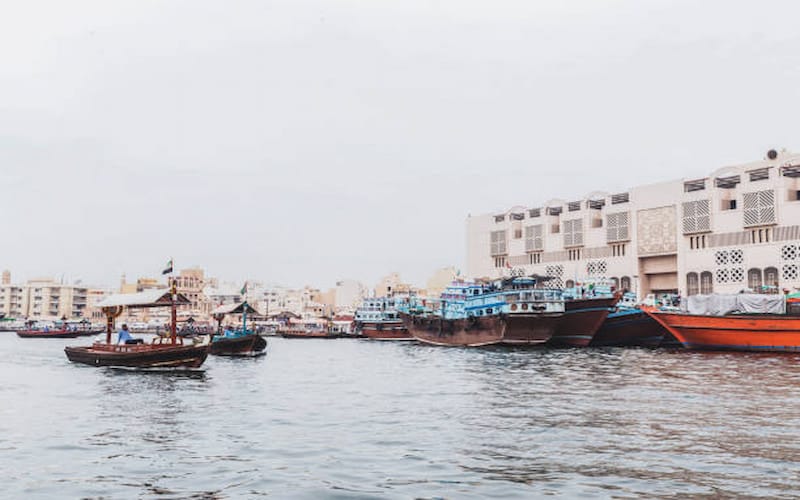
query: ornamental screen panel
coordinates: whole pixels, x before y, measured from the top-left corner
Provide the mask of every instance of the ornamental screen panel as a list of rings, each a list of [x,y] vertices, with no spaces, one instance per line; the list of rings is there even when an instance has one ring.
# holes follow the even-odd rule
[[[755,226],[769,224],[773,224],[776,222],[775,199],[774,190],[766,190],[764,191],[752,192],[743,194],[743,215],[744,219],[743,223],[745,227]]]
[[[682,203],[683,209],[683,214],[682,225],[684,234],[690,234],[694,233],[707,232],[711,230],[710,217],[710,199],[699,200],[686,202]]]
[[[491,255],[501,255],[506,254],[506,230],[501,230],[499,231],[491,231]]]
[[[526,252],[543,250],[543,226],[542,224],[525,227],[525,248]]]
[[[616,242],[627,241],[630,239],[629,234],[629,212],[619,212],[621,213],[608,214],[606,218],[607,234],[607,243]]]
[[[564,243],[564,247],[583,245],[582,230],[582,219],[576,219],[572,220],[563,221]]]

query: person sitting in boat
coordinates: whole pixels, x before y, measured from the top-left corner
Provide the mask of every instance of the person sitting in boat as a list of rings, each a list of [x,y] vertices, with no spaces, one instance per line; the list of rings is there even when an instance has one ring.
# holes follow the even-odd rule
[[[120,331],[118,333],[118,344],[138,344],[143,343],[142,339],[137,339],[132,337],[128,329],[127,324],[123,324]]]
[[[236,335],[231,325],[226,325],[225,329],[223,333],[223,337],[229,338],[232,337],[236,336]]]

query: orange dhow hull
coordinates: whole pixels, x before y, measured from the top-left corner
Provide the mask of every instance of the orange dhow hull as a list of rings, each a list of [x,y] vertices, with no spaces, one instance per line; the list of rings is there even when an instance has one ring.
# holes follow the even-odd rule
[[[647,310],[646,312],[663,326],[685,347],[691,349],[753,351],[800,352],[800,317],[779,315],[738,315],[718,316],[696,315]]]

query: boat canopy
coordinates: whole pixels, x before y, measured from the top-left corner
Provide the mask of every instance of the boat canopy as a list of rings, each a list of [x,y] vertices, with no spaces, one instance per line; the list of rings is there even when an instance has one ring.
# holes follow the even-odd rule
[[[741,294],[726,294],[692,295],[685,302],[685,310],[691,314],[708,315],[746,314],[784,314],[786,301],[783,295],[772,295],[739,293]]]
[[[242,314],[246,312],[248,314],[259,314],[258,311],[246,302],[232,304],[220,306],[211,312],[214,315],[237,314]]]
[[[171,294],[169,289],[154,289],[141,292],[129,294],[118,294],[112,295],[97,303],[96,307],[107,308],[117,307],[138,308],[165,307],[172,304]],[[179,292],[176,296],[176,305],[187,305],[192,304],[190,300]]]

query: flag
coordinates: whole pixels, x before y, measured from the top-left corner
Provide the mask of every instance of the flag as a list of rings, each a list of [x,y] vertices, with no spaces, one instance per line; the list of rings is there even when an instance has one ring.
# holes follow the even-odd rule
[[[162,275],[169,274],[173,272],[173,261],[174,260],[170,259],[167,264],[165,268],[162,272]]]
[[[241,296],[242,295],[246,295],[247,291],[247,287],[248,285],[246,281],[244,284],[244,285],[240,291]]]

